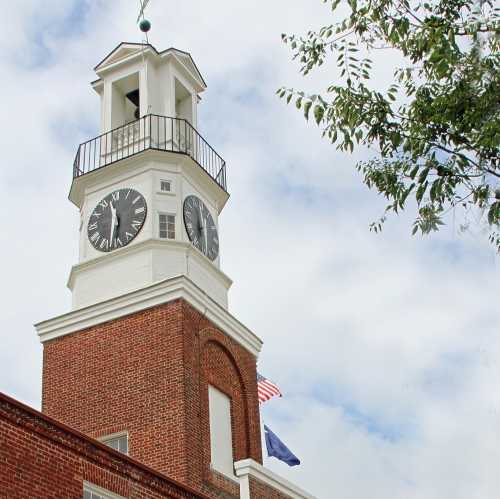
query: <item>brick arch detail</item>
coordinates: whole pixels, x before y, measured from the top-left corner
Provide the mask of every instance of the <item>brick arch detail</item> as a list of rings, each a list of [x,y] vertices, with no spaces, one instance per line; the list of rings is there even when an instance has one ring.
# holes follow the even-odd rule
[[[202,405],[202,414],[206,415],[204,423],[205,430],[203,433],[208,444],[203,446],[209,454],[210,450],[209,421],[208,416],[208,385],[210,384],[224,393],[231,399],[232,430],[233,440],[233,455],[235,461],[251,457],[251,440],[249,422],[249,399],[246,379],[239,366],[237,353],[232,351],[231,347],[213,336],[217,333],[210,328],[206,328],[200,331],[201,371],[200,398]],[[210,455],[205,456],[210,462]]]
[[[186,451],[188,471],[188,477],[192,477],[192,485],[198,487],[210,497],[222,490],[230,497],[238,497],[239,489],[237,482],[217,473],[209,467],[211,462],[208,390],[209,383],[226,394],[232,399],[233,455],[235,460],[249,458],[262,463],[262,455],[260,423],[257,388],[256,357],[226,333],[214,325],[206,316],[195,309],[188,302],[183,302],[183,348],[185,405]]]

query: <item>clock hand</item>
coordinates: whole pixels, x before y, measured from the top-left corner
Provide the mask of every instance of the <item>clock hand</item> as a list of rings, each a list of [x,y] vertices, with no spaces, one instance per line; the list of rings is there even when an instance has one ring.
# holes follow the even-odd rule
[[[199,210],[199,224],[200,230],[203,230],[203,217],[202,212],[200,207]]]
[[[205,247],[205,253],[208,253],[208,235],[207,224],[207,220],[205,217],[204,222],[204,229]]]
[[[206,247],[207,241],[206,236],[206,232],[203,215],[201,206],[198,206],[199,216],[200,224],[199,226],[201,231],[203,232],[204,236],[205,246],[205,248],[204,251],[202,246],[202,250],[205,254],[206,252]]]
[[[110,237],[110,245],[111,247],[114,237],[114,235],[116,223],[116,210],[112,203],[110,203],[111,217]]]
[[[113,237],[115,240],[118,239],[119,233],[120,219],[120,215],[117,213],[116,213],[114,225]]]

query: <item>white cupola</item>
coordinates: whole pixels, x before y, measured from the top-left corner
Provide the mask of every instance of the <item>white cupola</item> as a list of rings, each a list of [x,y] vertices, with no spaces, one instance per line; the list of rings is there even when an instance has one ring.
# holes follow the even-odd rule
[[[185,119],[196,128],[197,124],[197,107],[200,93],[206,89],[206,85],[194,62],[189,54],[174,48],[159,52],[153,46],[133,43],[122,43],[94,68],[100,78],[91,84],[101,98],[101,129],[102,133],[115,129],[149,114]]]
[[[73,308],[78,309],[123,295],[168,279],[184,278],[222,307],[227,308],[227,292],[232,282],[220,269],[219,227],[218,216],[228,200],[225,162],[197,130],[197,107],[206,85],[190,54],[173,48],[160,52],[148,44],[122,43],[94,68],[99,78],[91,84],[101,100],[101,134],[81,144],[75,159],[70,199],[81,211],[79,263],[72,268],[68,284],[73,294]]]

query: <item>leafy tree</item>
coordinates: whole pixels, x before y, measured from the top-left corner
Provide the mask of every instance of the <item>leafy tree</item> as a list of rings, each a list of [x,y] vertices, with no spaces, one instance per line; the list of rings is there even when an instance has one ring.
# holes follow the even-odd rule
[[[409,198],[415,197],[417,210],[412,232],[426,234],[439,229],[446,213],[453,209],[462,210],[466,227],[472,213],[476,218],[475,222],[488,227],[490,241],[500,250],[500,10],[492,1],[446,0],[349,0],[340,6],[340,0],[321,0],[331,6],[332,18],[340,11],[346,14],[339,22],[334,22],[304,36],[282,35],[283,41],[290,47],[303,75],[307,75],[332,57],[336,65],[332,83],[322,95],[311,95],[289,88],[278,89],[279,96],[303,111],[307,120],[311,114],[324,133],[339,150],[351,152],[362,144],[378,150],[372,159],[358,163],[357,168],[363,175],[364,183],[385,196],[388,203],[384,215],[369,227],[376,232],[380,231],[388,213],[404,210]],[[373,63],[369,56],[384,50],[388,58],[402,62],[395,65],[392,82],[386,89],[374,88],[370,84]]]

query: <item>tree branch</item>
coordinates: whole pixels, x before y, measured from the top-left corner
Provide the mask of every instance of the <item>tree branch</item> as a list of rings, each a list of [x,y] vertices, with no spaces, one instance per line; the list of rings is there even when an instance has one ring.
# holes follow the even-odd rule
[[[494,171],[488,168],[483,168],[486,172],[498,178],[500,178],[500,173]]]

